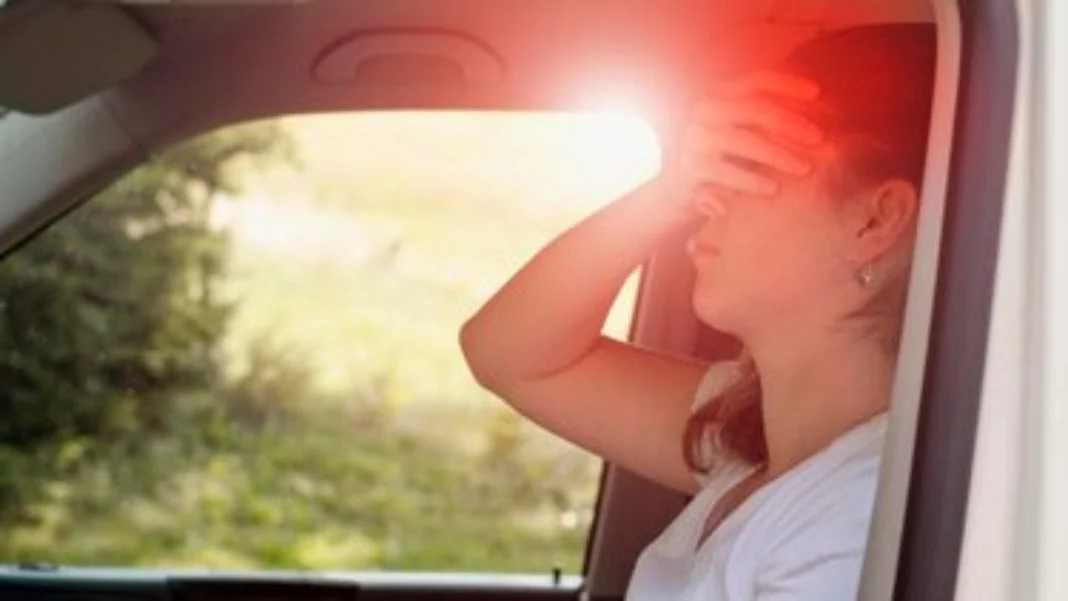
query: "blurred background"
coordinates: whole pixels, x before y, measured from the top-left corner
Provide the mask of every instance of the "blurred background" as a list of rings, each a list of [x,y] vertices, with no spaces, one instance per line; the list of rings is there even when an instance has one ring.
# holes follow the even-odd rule
[[[247,124],[214,132],[168,151],[105,189],[0,261],[0,562],[35,561],[105,566],[510,572],[580,571],[600,474],[599,460],[536,429],[476,384],[465,368],[457,341],[459,326],[552,236],[654,174],[660,161],[655,135],[640,119],[624,114],[498,114],[469,112],[300,116]],[[605,332],[625,338],[637,289],[633,276],[618,299]]]

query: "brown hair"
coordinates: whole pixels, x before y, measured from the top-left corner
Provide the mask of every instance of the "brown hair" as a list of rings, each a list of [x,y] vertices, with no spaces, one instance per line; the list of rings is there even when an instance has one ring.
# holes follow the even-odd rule
[[[828,197],[841,202],[870,187],[898,177],[910,182],[919,190],[922,184],[932,100],[936,51],[936,32],[933,24],[885,24],[855,27],[821,36],[798,47],[777,67],[781,71],[811,79],[820,86],[820,98],[810,106],[799,107],[797,111],[819,124],[837,150],[837,159],[823,178]],[[753,360],[743,350],[735,377],[689,417],[684,433],[683,446],[685,460],[692,470],[706,472],[715,469],[718,459],[730,457],[756,464],[765,462],[768,454],[764,430],[760,378]],[[864,320],[889,352],[897,351],[908,279],[906,270],[881,279],[881,285],[866,305],[847,318]]]

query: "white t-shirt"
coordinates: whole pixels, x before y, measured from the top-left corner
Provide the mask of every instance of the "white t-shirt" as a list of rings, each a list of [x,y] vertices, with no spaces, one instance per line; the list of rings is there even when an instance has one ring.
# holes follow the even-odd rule
[[[881,414],[836,438],[830,445],[747,497],[698,548],[698,541],[708,515],[720,497],[748,476],[755,467],[739,462],[724,465],[710,478],[702,480],[703,488],[673,522],[639,557],[625,599],[632,601],[855,601],[875,495],[879,462],[885,433],[886,415]],[[715,381],[723,382],[721,366],[712,370],[698,390],[699,403],[714,393]]]

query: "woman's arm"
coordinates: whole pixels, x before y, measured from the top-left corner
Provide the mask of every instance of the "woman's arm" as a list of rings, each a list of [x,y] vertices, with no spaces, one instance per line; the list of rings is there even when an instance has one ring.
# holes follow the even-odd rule
[[[670,206],[662,196],[661,180],[652,180],[569,230],[541,251],[465,325],[460,336],[464,352],[476,378],[526,416],[559,435],[595,453],[668,486],[689,492],[696,485],[681,457],[682,434],[695,388],[706,368],[705,363],[659,354],[601,336],[604,320],[623,282],[668,236],[681,234],[694,219],[691,212]]]
[[[665,172],[573,227],[544,248],[465,324],[460,335],[463,351],[476,378],[526,416],[559,435],[609,460],[665,485],[688,492],[695,488],[695,481],[683,459],[682,440],[694,393],[708,363],[658,353],[602,337],[602,326],[615,297],[627,276],[669,237],[682,234],[702,216],[716,215],[715,198],[701,194],[704,185],[755,196],[775,194],[778,181],[743,168],[732,158],[741,158],[794,174],[804,170],[806,161],[749,130],[757,125],[791,140],[811,140],[811,126],[770,102],[743,97],[768,92],[806,98],[812,95],[811,84],[791,78],[778,78],[764,74],[745,85],[734,84],[722,97],[698,106],[677,159],[669,158]]]

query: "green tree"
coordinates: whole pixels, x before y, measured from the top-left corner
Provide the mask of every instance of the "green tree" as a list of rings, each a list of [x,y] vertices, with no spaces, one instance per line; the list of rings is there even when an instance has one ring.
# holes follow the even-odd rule
[[[218,293],[227,252],[226,235],[211,227],[212,202],[220,192],[235,192],[236,173],[245,161],[292,157],[289,146],[276,125],[263,123],[222,130],[180,146],[156,158],[81,205],[0,262],[0,394],[3,398],[0,445],[23,451],[74,437],[91,439],[134,430],[149,430],[163,426],[180,393],[210,387],[217,377],[216,345],[223,333],[230,308]]]

